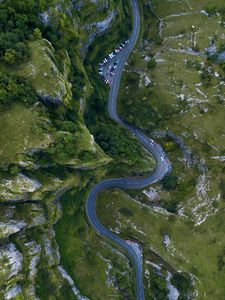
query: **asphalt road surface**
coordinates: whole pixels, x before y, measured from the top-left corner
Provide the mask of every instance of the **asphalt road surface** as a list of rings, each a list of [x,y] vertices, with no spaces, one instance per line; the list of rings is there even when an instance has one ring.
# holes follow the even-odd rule
[[[118,53],[114,53],[116,52],[114,49],[113,54],[115,55],[111,58],[107,57],[107,63],[102,63],[104,64],[98,67],[102,68],[98,71],[102,72],[101,76],[103,80],[109,80],[110,82],[109,86],[110,85],[111,86],[113,81],[114,81],[116,69],[119,63],[121,58],[123,61],[124,52],[126,51],[129,42],[124,42],[123,45],[124,45],[123,47],[119,46],[123,49],[119,49],[119,51]],[[112,73],[112,69],[114,73],[113,75]],[[117,49],[119,48],[118,46]]]
[[[130,0],[133,16],[133,29],[128,43],[121,55],[119,61],[114,78],[112,83],[108,100],[108,111],[111,118],[129,130],[139,141],[156,159],[157,165],[154,171],[148,176],[137,178],[114,178],[101,181],[92,188],[87,198],[86,209],[87,216],[89,221],[99,235],[110,240],[126,252],[135,270],[136,282],[136,298],[139,300],[145,299],[144,292],[143,280],[142,263],[138,256],[132,247],[123,240],[103,226],[99,220],[96,213],[96,201],[98,194],[103,190],[108,188],[131,189],[140,189],[162,179],[170,170],[171,166],[162,148],[152,140],[146,136],[138,129],[124,121],[117,115],[117,98],[120,85],[121,77],[125,62],[126,62],[137,40],[140,27],[140,14],[137,0]]]

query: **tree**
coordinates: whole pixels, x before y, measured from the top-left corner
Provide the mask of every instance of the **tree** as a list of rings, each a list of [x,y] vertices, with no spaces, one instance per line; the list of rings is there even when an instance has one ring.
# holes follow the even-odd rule
[[[7,64],[13,65],[16,61],[16,51],[13,49],[7,49],[3,58],[4,62]]]
[[[218,11],[218,10],[217,6],[213,4],[214,5],[210,5],[205,7],[205,11],[207,12],[210,17],[215,16]]]
[[[23,80],[23,79],[16,77],[10,74],[0,72],[0,104],[3,103],[1,104],[9,103],[15,101],[19,101],[27,104],[28,103],[35,103],[38,99],[37,95],[33,88],[28,82]]]
[[[220,64],[221,69],[225,72],[225,61],[222,61]]]
[[[162,184],[164,188],[168,190],[172,190],[176,188],[177,184],[177,180],[178,180],[177,176],[171,175],[169,175],[165,177],[162,180]]]
[[[42,37],[42,33],[39,28],[35,28],[33,32],[33,35],[35,39],[41,39]]]
[[[147,65],[150,70],[151,70],[155,68],[157,64],[156,65],[156,60],[154,59],[152,59],[148,61]]]

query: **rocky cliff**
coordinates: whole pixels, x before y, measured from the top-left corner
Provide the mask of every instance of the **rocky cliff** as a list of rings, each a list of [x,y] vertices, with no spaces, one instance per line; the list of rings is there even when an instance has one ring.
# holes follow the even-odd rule
[[[27,42],[30,54],[28,58],[20,64],[6,67],[10,74],[28,80],[37,94],[38,100],[31,104],[16,102],[0,106],[1,126],[0,138],[3,142],[0,154],[0,190],[1,194],[0,209],[0,299],[87,299],[80,294],[72,279],[59,264],[60,257],[55,239],[54,226],[61,214],[59,199],[62,194],[72,187],[80,189],[86,186],[89,181],[89,171],[106,164],[111,160],[96,143],[83,121],[83,105],[92,88],[87,74],[83,64],[83,59],[88,48],[96,37],[104,33],[115,21],[115,15],[123,19],[122,6],[122,1],[80,1],[61,0],[49,2],[50,7],[38,13],[39,24],[41,32],[36,30],[36,34]],[[1,67],[3,71],[7,69],[3,64]]]

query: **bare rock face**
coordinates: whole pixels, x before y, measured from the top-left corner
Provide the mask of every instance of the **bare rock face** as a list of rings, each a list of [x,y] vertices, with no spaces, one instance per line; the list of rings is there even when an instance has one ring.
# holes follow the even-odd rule
[[[21,173],[16,176],[12,178],[8,179],[3,179],[0,183],[0,189],[2,192],[2,200],[18,199],[23,198],[25,193],[30,193],[35,191],[39,189],[41,186],[40,182],[39,182],[35,179],[33,179]]]
[[[0,239],[5,239],[9,237],[9,236],[13,234],[18,233],[22,230],[27,228],[31,228],[37,226],[43,225],[47,222],[46,221],[43,208],[40,206],[32,203],[28,203],[26,204],[22,204],[23,211],[21,212],[18,207],[12,205],[8,205],[4,206],[1,209],[0,226]]]
[[[110,11],[112,12],[109,12],[107,17],[104,19],[98,22],[95,22],[87,25],[85,28],[89,34],[88,35],[87,41],[84,44],[81,51],[83,51],[83,52],[89,47],[96,37],[104,33],[110,26],[116,13],[114,11]]]
[[[22,291],[20,285],[16,284],[14,285],[9,289],[6,291],[4,296],[6,300],[14,299],[18,297],[20,298],[18,299],[23,299],[22,296]]]
[[[21,221],[9,220],[5,222],[0,222],[0,237],[6,237],[10,236],[10,235],[20,231],[21,229],[25,228],[27,224],[22,220]]]
[[[11,243],[1,246],[0,251],[0,286],[3,287],[7,287],[6,290],[0,288],[0,298],[3,299],[3,294],[5,294],[5,299],[11,299],[12,295],[16,295],[21,292],[20,286],[16,284],[19,280],[23,279],[22,268],[23,258],[22,254],[21,254],[13,243]]]
[[[28,287],[25,288],[25,294],[32,299],[37,299],[36,294],[35,285],[35,281],[38,270],[37,269],[38,264],[40,260],[41,248],[41,246],[34,241],[31,241],[24,244],[24,245],[27,255],[27,259],[29,262],[29,267],[28,278],[27,278],[29,283]]]

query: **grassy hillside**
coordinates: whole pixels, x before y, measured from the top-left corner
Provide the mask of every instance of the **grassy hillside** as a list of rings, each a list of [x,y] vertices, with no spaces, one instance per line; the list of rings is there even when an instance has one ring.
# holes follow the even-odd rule
[[[138,47],[131,57],[124,76],[120,95],[119,112],[126,119],[140,127],[163,146],[167,153],[173,167],[172,173],[161,184],[157,184],[140,192],[128,192],[132,197],[151,208],[145,212],[139,216],[138,209],[136,203],[131,217],[127,217],[128,221],[124,220],[118,212],[124,201],[125,196],[118,193],[118,202],[113,209],[105,196],[110,211],[115,208],[115,217],[117,224],[121,224],[121,233],[128,237],[131,233],[124,223],[131,221],[139,228],[148,228],[143,235],[132,231],[132,236],[142,242],[145,250],[151,248],[163,258],[175,269],[186,271],[194,275],[194,287],[196,291],[196,299],[203,299],[205,294],[208,299],[223,298],[224,292],[223,283],[223,255],[224,247],[223,242],[219,247],[215,240],[221,240],[223,233],[222,218],[224,207],[224,137],[223,130],[224,108],[224,80],[225,76],[223,64],[224,42],[224,2],[215,0],[213,4],[206,1],[188,1],[179,3],[175,1],[156,1],[152,8],[157,17],[152,15],[150,7],[147,3],[143,5],[143,36]],[[166,233],[171,237],[171,249],[165,249],[163,240]],[[164,211],[156,210],[155,206],[164,208],[171,214],[167,215]],[[103,220],[106,213],[102,214]],[[112,217],[111,223],[115,222]]]

